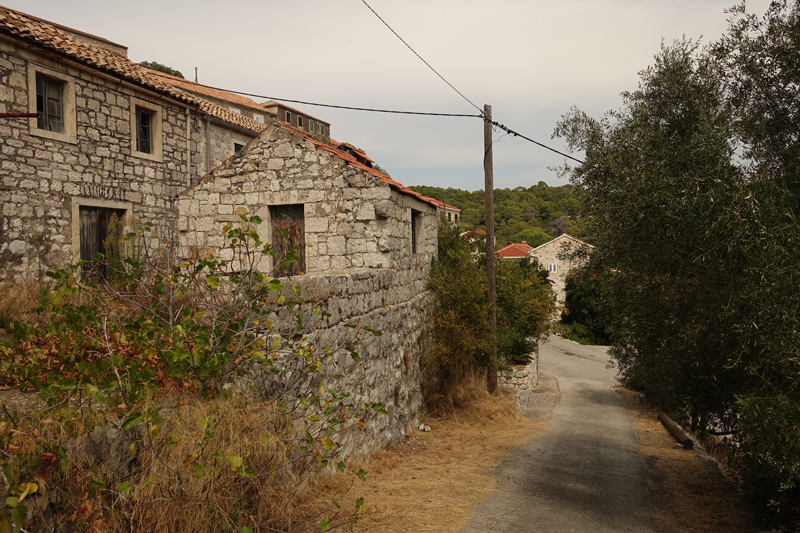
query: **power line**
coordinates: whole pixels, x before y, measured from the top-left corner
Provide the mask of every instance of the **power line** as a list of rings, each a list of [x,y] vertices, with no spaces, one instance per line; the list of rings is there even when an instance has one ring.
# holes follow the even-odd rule
[[[509,128],[495,121],[492,121],[491,124],[501,129],[514,136],[522,138],[539,146],[577,162],[583,165],[585,162],[567,154],[559,151],[555,149],[536,141]]]
[[[287,102],[322,107],[339,109],[382,113],[424,116],[452,117],[475,118],[483,118],[483,115],[460,114],[425,112],[406,111],[355,107],[311,102],[274,97],[250,93],[234,90],[204,85],[204,87],[255,98],[262,98],[282,102]],[[517,132],[495,121],[491,121],[492,125],[505,131],[509,134],[526,140],[546,149],[582,164],[585,162],[574,157],[543,144]]]
[[[426,112],[407,111],[357,107],[338,105],[319,103],[304,101],[281,98],[255,94],[234,90],[204,85],[204,87],[255,98],[262,98],[270,100],[322,107],[349,110],[372,112],[382,113],[427,116],[454,117],[482,118],[482,115],[461,114]]]
[[[424,63],[431,70],[443,81],[449,86],[465,100],[478,110],[482,117],[483,115],[483,111],[456,88],[440,74],[419,54],[383,19],[377,13],[365,0],[361,0],[389,30]]]

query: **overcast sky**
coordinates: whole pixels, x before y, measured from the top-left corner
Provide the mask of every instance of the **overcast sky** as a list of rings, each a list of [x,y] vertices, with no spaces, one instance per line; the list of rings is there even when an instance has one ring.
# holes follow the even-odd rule
[[[359,0],[158,0],[0,0],[3,5],[126,45],[132,61],[156,61],[181,71],[190,80],[197,66],[201,83],[265,96],[350,106],[447,113],[477,113],[476,109],[438,78]],[[663,38],[668,43],[684,35],[706,44],[720,37],[727,27],[725,10],[736,0],[367,0],[374,10],[432,66],[479,108],[491,104],[495,120],[529,137],[564,152],[562,140],[549,138],[558,119],[574,105],[596,117],[621,105],[620,92],[637,88],[637,72],[651,64]],[[289,104],[331,123],[332,137],[361,147],[397,180],[406,185],[423,184],[472,190],[483,189],[483,128],[480,119],[397,116]],[[528,187],[542,181],[552,185],[566,184],[547,168],[563,164],[564,158],[521,139],[496,134],[494,149],[495,188]],[[763,15],[770,0],[748,0],[748,10]]]

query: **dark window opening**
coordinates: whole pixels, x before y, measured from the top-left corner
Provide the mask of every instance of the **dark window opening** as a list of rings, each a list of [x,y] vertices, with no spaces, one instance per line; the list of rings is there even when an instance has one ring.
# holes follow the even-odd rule
[[[90,279],[104,279],[108,277],[108,265],[121,258],[121,239],[124,222],[125,210],[85,206],[80,206],[79,210],[80,220],[80,258],[86,262],[83,266],[83,271]],[[105,261],[97,261],[93,258],[98,254],[103,254]]]
[[[285,121],[289,124],[291,124],[291,112],[287,111],[285,113]]]
[[[420,253],[422,247],[420,241],[422,225],[422,213],[413,209],[411,211],[411,242],[412,254]]]
[[[320,124],[319,127],[319,133],[322,135],[326,134],[325,133],[325,126],[322,124]]]
[[[273,276],[278,277],[298,275],[306,270],[305,261],[304,216],[304,207],[301,203],[294,205],[288,205],[270,206],[270,215],[272,222],[272,237],[273,249],[277,254],[274,260]]]
[[[64,121],[63,114],[64,106],[63,89],[64,83],[58,80],[56,80],[37,74],[36,81],[37,128],[58,133],[64,133]]]
[[[154,112],[140,107],[136,107],[136,150],[143,153],[151,154],[153,147],[153,134]]]
[[[244,148],[244,144],[234,143],[234,151],[235,153],[239,151]]]
[[[302,116],[298,116],[297,119],[297,124],[298,128],[302,129],[303,127],[303,118]]]

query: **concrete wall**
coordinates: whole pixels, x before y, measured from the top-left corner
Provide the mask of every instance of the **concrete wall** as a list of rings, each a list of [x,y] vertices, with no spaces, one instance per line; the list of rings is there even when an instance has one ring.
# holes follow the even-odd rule
[[[0,280],[17,279],[67,265],[78,257],[79,249],[76,239],[79,222],[75,216],[80,205],[126,209],[135,222],[156,221],[165,229],[174,228],[176,218],[172,197],[187,185],[186,110],[179,105],[54,57],[47,56],[9,39],[0,37],[0,112],[36,112],[35,81],[37,72],[65,82],[65,132],[61,134],[37,129],[35,119],[3,119],[0,125]],[[134,149],[132,135],[132,111],[139,103],[158,111],[161,141],[155,154],[140,154]]]

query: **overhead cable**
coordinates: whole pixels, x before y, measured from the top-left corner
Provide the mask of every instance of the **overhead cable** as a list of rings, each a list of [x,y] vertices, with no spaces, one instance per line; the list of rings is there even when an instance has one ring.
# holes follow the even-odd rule
[[[424,63],[431,70],[441,79],[465,100],[478,110],[482,117],[483,115],[483,111],[440,74],[419,54],[381,17],[377,13],[365,0],[361,0],[389,30]]]
[[[235,90],[204,85],[204,87],[255,98],[262,98],[269,100],[294,103],[306,105],[339,109],[371,112],[423,116],[453,117],[474,118],[485,118],[481,115],[444,113],[424,112],[393,110],[356,107],[318,103],[274,97],[243,92]],[[582,164],[585,162],[574,157],[543,144],[517,132],[495,121],[491,121],[491,124],[505,131],[509,134],[526,140],[546,149]]]
[[[495,121],[491,121],[491,124],[501,129],[514,136],[522,138],[539,146],[577,162],[583,165],[585,162],[567,154],[559,151],[555,149],[536,141],[509,128]]]
[[[304,101],[281,98],[255,94],[234,90],[204,85],[204,87],[255,98],[263,98],[269,100],[329,108],[360,111],[395,114],[426,116],[455,117],[482,118],[482,115],[444,113],[408,111],[357,107],[338,105],[319,103]]]

